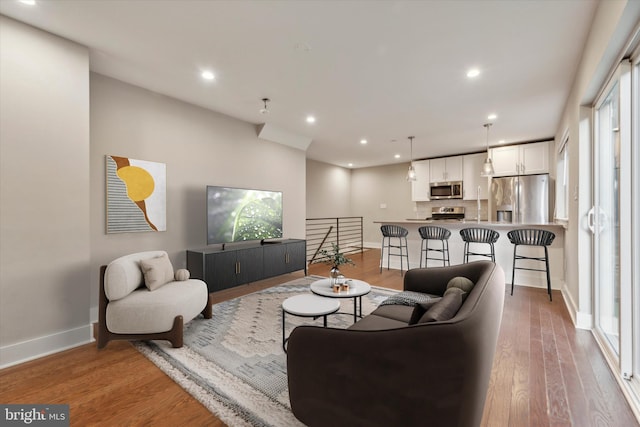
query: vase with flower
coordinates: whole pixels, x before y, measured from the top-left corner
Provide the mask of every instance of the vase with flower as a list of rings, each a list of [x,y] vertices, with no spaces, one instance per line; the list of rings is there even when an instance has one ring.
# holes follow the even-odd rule
[[[330,250],[323,249],[318,252],[323,256],[324,260],[323,261],[324,263],[332,266],[330,273],[331,282],[334,283],[341,274],[339,268],[342,265],[348,264],[355,265],[355,264],[352,260],[348,258],[341,252],[339,247],[336,243],[332,243],[332,249]]]

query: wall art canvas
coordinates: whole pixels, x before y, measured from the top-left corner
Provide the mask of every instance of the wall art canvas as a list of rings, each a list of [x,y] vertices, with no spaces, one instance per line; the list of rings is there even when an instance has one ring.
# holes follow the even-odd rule
[[[106,155],[107,208],[107,233],[139,232],[148,231],[166,231],[166,167],[165,163],[160,163]]]

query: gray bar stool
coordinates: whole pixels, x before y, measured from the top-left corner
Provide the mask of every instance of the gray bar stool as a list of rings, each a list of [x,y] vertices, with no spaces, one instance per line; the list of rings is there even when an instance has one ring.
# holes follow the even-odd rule
[[[448,240],[451,235],[450,230],[437,226],[423,226],[418,229],[419,233],[422,238],[421,247],[420,266],[422,269],[422,261],[425,260],[425,267],[428,267],[428,260],[435,260],[443,262],[443,266],[450,265]],[[429,247],[429,240],[436,240],[441,242],[441,248]],[[429,252],[438,252],[442,254],[442,258],[429,257]]]
[[[464,243],[464,263],[469,263],[469,256],[481,256],[490,258],[495,263],[495,249],[494,245],[500,235],[497,231],[486,228],[477,227],[473,228],[460,229],[460,234]],[[474,252],[470,251],[470,243],[477,243],[488,244],[490,248],[490,253]]]
[[[401,274],[403,270],[403,258],[406,257],[407,263],[407,271],[409,267],[408,249],[407,240],[408,230],[398,225],[384,225],[380,227],[383,237],[381,250],[380,273],[382,273],[383,265],[383,257],[385,248],[387,248],[387,269],[389,269],[390,261],[390,256],[399,256],[401,263]],[[398,249],[399,252],[392,253],[391,249]]]
[[[509,232],[508,237],[514,246],[514,251],[512,277],[511,295],[513,295],[514,286],[515,270],[517,269],[535,271],[545,271],[547,279],[547,290],[551,302],[552,299],[550,273],[547,247],[550,246],[555,238],[555,234],[549,231],[540,229],[517,229]],[[536,246],[540,246],[544,248],[544,257],[536,257],[519,255],[516,253],[518,245]],[[540,269],[521,267],[516,267],[516,260],[524,260],[530,260],[545,262],[545,269]]]

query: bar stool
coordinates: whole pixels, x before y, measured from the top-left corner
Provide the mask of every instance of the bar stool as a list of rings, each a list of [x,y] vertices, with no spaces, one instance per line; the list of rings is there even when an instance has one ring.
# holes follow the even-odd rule
[[[383,237],[381,251],[380,272],[382,274],[384,249],[387,248],[387,269],[389,269],[390,261],[390,256],[399,256],[401,263],[401,274],[403,270],[403,257],[406,257],[407,261],[407,269],[409,269],[408,247],[407,240],[408,230],[403,227],[396,225],[384,225],[380,227]],[[390,250],[398,248],[399,252],[393,253]],[[391,239],[397,239],[397,243],[394,241]]]
[[[476,256],[482,256],[490,258],[495,263],[495,249],[494,244],[498,239],[500,235],[497,231],[490,229],[477,227],[475,228],[466,228],[460,230],[460,234],[464,243],[464,263],[469,263],[469,255]],[[479,243],[488,244],[490,247],[490,252],[488,253],[474,252],[470,251],[470,243]]]
[[[538,229],[517,229],[509,232],[508,237],[514,246],[514,251],[512,277],[511,295],[513,295],[514,286],[515,270],[517,269],[535,271],[545,271],[547,280],[547,290],[551,302],[552,299],[550,273],[547,247],[552,244],[555,237],[554,233],[546,230]],[[536,257],[520,255],[516,254],[518,245],[536,246],[540,246],[544,248],[544,257]],[[521,267],[516,267],[516,260],[521,260],[524,259],[539,261],[545,263],[545,269],[540,269]]]
[[[423,258],[425,262],[425,267],[428,267],[428,260],[442,260],[443,266],[450,265],[448,240],[451,235],[450,230],[437,226],[423,226],[418,229],[419,233],[422,238],[421,246],[420,265],[421,269]],[[436,240],[441,242],[442,248],[437,248],[429,247],[429,240]],[[430,251],[438,252],[442,254],[441,258],[428,257]]]

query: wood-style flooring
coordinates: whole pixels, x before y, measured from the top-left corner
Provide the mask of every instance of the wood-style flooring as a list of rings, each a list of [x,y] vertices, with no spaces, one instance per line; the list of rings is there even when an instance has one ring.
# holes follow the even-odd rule
[[[549,302],[546,290],[516,287],[513,297],[506,292],[503,318],[482,425],[487,427],[558,426],[639,426],[590,332],[574,328],[559,292],[554,291],[553,302]],[[225,425],[126,342],[110,342],[105,349],[98,351],[94,343],[12,367],[0,371],[0,403],[65,403],[70,405],[71,426],[221,426]],[[344,266],[341,270],[346,276],[365,280],[373,285],[402,289],[402,274],[397,270],[386,270],[379,274],[379,250],[369,250],[351,257],[357,266]],[[303,276],[302,271],[213,294],[217,303]],[[322,263],[309,267],[309,274],[327,275],[328,267]]]

